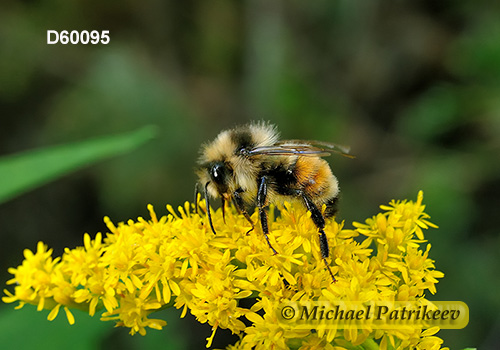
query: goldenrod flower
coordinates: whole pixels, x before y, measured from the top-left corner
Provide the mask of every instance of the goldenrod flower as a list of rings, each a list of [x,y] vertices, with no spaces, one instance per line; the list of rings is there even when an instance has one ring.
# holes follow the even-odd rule
[[[158,218],[152,206],[148,206],[151,218],[147,220],[140,218],[116,225],[104,218],[109,231],[104,238],[99,232],[93,239],[85,233],[83,246],[66,250],[61,258],[51,258],[52,252],[40,241],[35,254],[26,249],[23,264],[8,271],[15,276],[6,283],[15,285],[13,294],[6,290],[2,301],[9,303],[19,301],[19,308],[27,303],[51,310],[48,319],[53,320],[62,306],[70,323],[75,323],[70,309],[84,309],[91,315],[103,309],[102,320],[115,320],[118,325],[130,328],[130,333],[146,334],[146,328],[161,329],[166,325],[165,321],[149,317],[156,311],[172,306],[182,310],[181,318],[189,311],[200,323],[209,323],[214,333],[206,340],[209,348],[218,328],[228,329],[240,336],[240,340],[228,349],[349,349],[362,344],[369,349],[441,349],[442,340],[434,335],[439,329],[401,328],[396,330],[376,329],[287,329],[277,321],[276,310],[283,301],[343,300],[348,301],[425,301],[425,291],[435,293],[437,280],[444,274],[435,270],[434,261],[429,258],[430,244],[425,244],[424,230],[436,226],[429,222],[422,203],[423,195],[421,191],[416,201],[393,201],[387,206],[381,206],[383,212],[361,223],[353,223],[354,229],[345,229],[343,224],[330,219],[325,228],[331,250],[331,269],[338,282],[334,284],[322,261],[316,228],[305,209],[285,203],[276,219],[273,207],[270,213],[270,242],[279,254],[273,255],[259,228],[248,234],[248,221],[234,210],[227,210],[224,224],[220,210],[213,214],[213,223],[217,230],[216,236],[207,224],[206,215],[194,213],[192,204],[187,203],[176,211],[167,205],[168,215]],[[250,307],[240,306],[240,299],[250,299]],[[252,220],[259,221],[256,212]]]

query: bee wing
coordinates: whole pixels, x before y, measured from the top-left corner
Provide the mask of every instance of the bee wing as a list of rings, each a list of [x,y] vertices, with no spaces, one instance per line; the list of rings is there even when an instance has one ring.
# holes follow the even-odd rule
[[[315,156],[328,156],[333,152],[338,153],[351,158],[355,158],[349,154],[349,147],[326,142],[316,141],[294,140],[283,140],[285,141],[280,141],[271,146],[265,146],[253,148],[248,154],[249,156],[262,155],[292,155]]]
[[[294,145],[314,147],[314,148],[323,150],[329,153],[334,152],[350,158],[354,158],[354,156],[350,154],[350,147],[348,146],[327,142],[312,140],[285,140],[283,141],[278,141],[275,145]]]
[[[287,144],[279,145],[278,144],[271,146],[263,146],[254,148],[247,152],[249,156],[266,155],[292,155],[315,156],[326,156],[330,155],[330,152],[324,149],[310,145],[291,144]]]

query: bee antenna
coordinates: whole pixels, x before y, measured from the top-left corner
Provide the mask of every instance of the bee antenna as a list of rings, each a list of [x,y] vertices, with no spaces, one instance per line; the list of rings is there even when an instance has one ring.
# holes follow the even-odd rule
[[[211,228],[213,233],[216,234],[212,221],[211,216],[208,192],[208,186],[210,183],[210,181],[208,181],[205,185],[204,190],[205,190],[204,192],[206,204],[207,214],[209,222]]]

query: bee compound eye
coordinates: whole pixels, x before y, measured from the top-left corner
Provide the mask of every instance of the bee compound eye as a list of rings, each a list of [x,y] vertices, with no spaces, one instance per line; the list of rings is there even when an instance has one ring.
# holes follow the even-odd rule
[[[213,164],[210,170],[211,176],[214,182],[218,184],[220,184],[224,183],[226,175],[226,169],[223,163],[217,163]]]

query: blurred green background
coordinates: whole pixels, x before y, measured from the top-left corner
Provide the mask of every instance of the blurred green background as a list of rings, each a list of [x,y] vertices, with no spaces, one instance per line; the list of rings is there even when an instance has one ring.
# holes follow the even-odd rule
[[[38,240],[46,242],[59,256],[65,247],[81,245],[83,234],[106,230],[101,218],[107,214],[116,222],[147,215],[146,205],[151,202],[161,214],[167,202],[175,206],[193,198],[194,170],[200,144],[213,139],[220,130],[253,120],[268,120],[278,125],[283,138],[317,139],[350,145],[356,160],[335,156],[328,158],[342,186],[340,218],[349,224],[378,213],[378,206],[392,199],[414,198],[422,188],[428,212],[440,229],[427,232],[437,268],[445,273],[433,300],[463,300],[470,308],[470,324],[464,329],[438,332],[452,350],[465,348],[496,349],[500,346],[500,278],[498,212],[500,205],[500,8],[487,1],[278,1],[107,1],[3,1],[0,5],[0,155],[9,161],[15,153],[118,135],[132,135],[132,147],[95,154],[73,166],[76,171],[30,191],[13,195],[0,204],[1,242],[0,280],[10,279],[7,268],[21,263],[23,248],[35,249]],[[180,321],[178,310],[166,310],[162,316],[170,323],[163,332],[152,331],[145,337],[127,335],[127,331],[77,313],[77,324],[69,328],[62,314],[53,324],[45,321],[48,311],[38,313],[28,306],[22,311],[13,311],[13,305],[0,305],[0,345],[31,349],[26,332],[37,338],[37,349],[78,344],[81,349],[177,349],[203,348],[211,330],[208,325],[199,325],[190,315]],[[47,30],[110,30],[109,45],[47,45]],[[219,329],[213,345],[219,348],[235,342],[235,337]],[[0,186],[8,187],[12,180],[6,172],[0,173]],[[146,125],[156,125],[156,138],[151,139]]]

